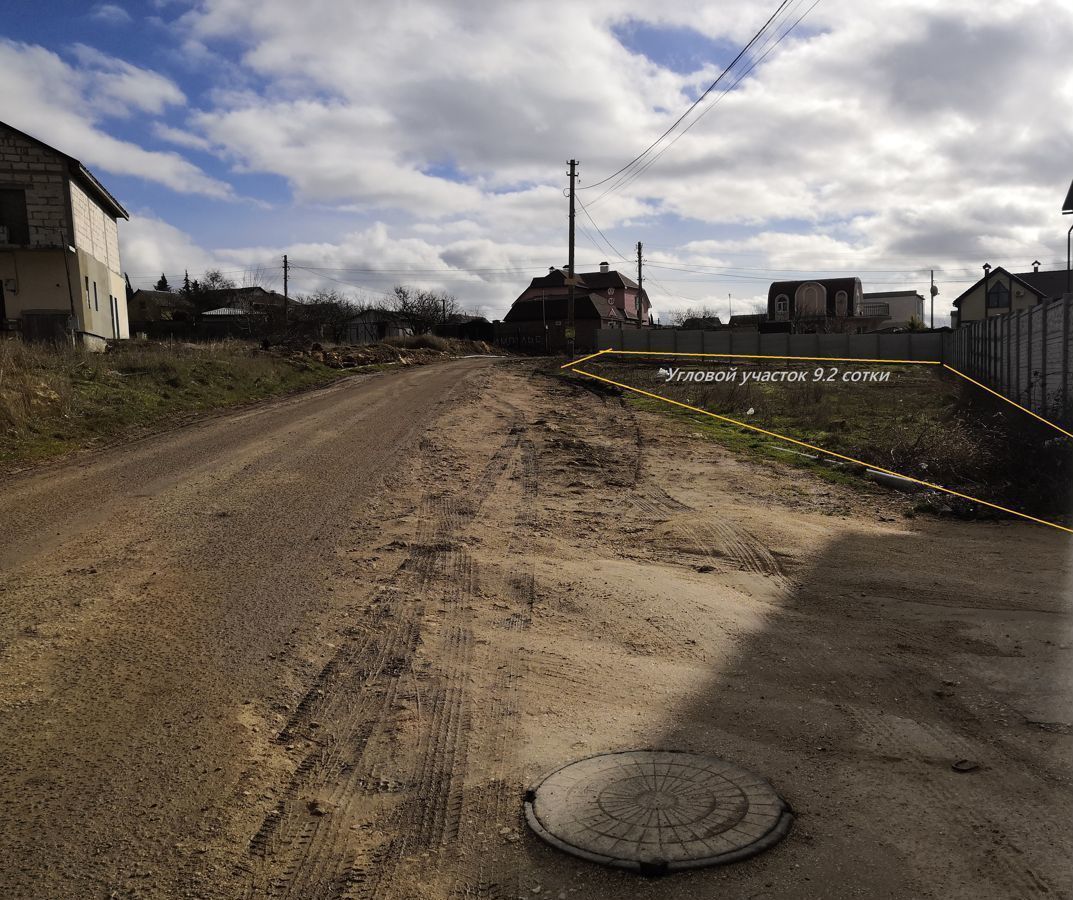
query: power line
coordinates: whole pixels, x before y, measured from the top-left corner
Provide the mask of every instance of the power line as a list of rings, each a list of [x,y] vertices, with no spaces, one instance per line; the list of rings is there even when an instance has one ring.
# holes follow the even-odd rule
[[[682,114],[678,119],[644,150],[617,171],[599,181],[580,189],[583,190],[595,188],[617,177],[642,159],[683,121],[708,95],[733,68],[749,49],[760,37],[787,4],[788,0],[783,0],[763,26],[703,93]]]
[[[644,164],[613,184],[589,204],[594,206],[614,191],[627,187],[631,184],[653,165],[682,137],[686,134],[731,91],[735,88],[792,32],[820,1],[815,1],[772,43],[740,74],[732,84],[717,95],[707,108],[703,110],[665,146],[650,159],[646,160]],[[795,9],[799,7],[803,0],[798,0]]]

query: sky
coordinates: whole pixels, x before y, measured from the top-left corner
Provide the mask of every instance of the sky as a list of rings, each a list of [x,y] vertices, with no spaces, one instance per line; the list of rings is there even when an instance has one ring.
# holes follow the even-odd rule
[[[77,3],[44,1],[7,8],[0,29],[0,119],[83,161],[131,213],[120,228],[122,261],[135,288],[219,268],[236,281],[282,289],[282,254],[291,260],[290,294],[329,289],[375,301],[397,283],[448,290],[467,308],[498,319],[533,277],[567,262],[567,159],[579,159],[577,270],[593,269],[602,261],[635,276],[637,241],[643,242],[646,284],[660,320],[703,305],[722,314],[759,311],[772,281],[815,275],[859,275],[867,292],[911,288],[928,295],[929,271],[936,271],[936,324],[948,324],[949,303],[990,265],[1016,270],[1065,267],[1066,229],[1060,208],[1073,175],[1073,6],[1066,0],[874,0],[789,0],[769,31],[656,151],[664,152],[633,179],[604,181],[656,140],[720,76],[779,5],[775,0],[724,0],[720,2],[410,0],[394,3],[341,3],[336,0],[160,0]]]

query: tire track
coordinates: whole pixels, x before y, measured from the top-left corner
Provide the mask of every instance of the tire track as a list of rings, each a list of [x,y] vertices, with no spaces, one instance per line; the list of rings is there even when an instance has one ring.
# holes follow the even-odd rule
[[[1037,854],[1034,847],[1049,847],[1048,838],[1065,832],[1067,821],[1045,805],[1034,805],[1026,822],[1038,829],[1036,834],[1011,835],[1010,820],[1000,820],[988,814],[984,797],[973,797],[984,788],[970,784],[968,794],[963,783],[956,790],[952,780],[966,776],[953,775],[944,767],[930,770],[927,777],[916,779],[915,786],[924,796],[926,811],[938,809],[946,813],[941,824],[954,827],[967,838],[958,845],[978,848],[987,843],[987,849],[974,855],[972,862],[991,884],[1003,886],[1009,897],[1066,896],[1070,884],[1058,885],[1042,873],[1034,861]],[[873,710],[857,709],[852,713],[865,742],[878,752],[891,757],[906,758],[906,748],[912,748],[909,755],[923,763],[948,763],[954,760],[979,757],[980,745],[938,724],[922,722]]]
[[[298,767],[283,798],[264,819],[236,870],[245,883],[244,896],[302,900],[342,896],[375,897],[405,851],[439,847],[457,838],[463,800],[462,789],[469,731],[468,672],[472,657],[472,636],[467,623],[477,588],[477,569],[471,556],[456,543],[496,485],[519,441],[515,427],[462,495],[425,496],[419,504],[415,540],[405,561],[376,597],[373,626],[358,633],[327,662],[275,740],[283,745],[300,736],[318,743]],[[418,709],[416,767],[403,781],[384,778],[362,762],[367,746],[390,725],[403,678],[412,678]],[[351,828],[360,807],[368,807],[369,784],[389,783],[403,800],[378,818],[395,836],[385,845],[363,853],[362,840]],[[431,631],[440,640],[433,654],[437,667],[418,673],[415,660],[418,642],[430,640],[427,601],[399,603],[399,595],[422,597],[443,586],[443,601],[437,608],[445,621]],[[430,683],[423,694],[421,681]]]

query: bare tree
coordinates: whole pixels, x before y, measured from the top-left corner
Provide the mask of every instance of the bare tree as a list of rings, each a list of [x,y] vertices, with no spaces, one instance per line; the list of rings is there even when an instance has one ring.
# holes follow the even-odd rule
[[[676,327],[681,327],[688,319],[718,319],[718,313],[716,309],[705,304],[698,306],[693,306],[677,310],[671,313],[669,318],[672,325]]]
[[[340,343],[346,340],[350,322],[358,315],[371,307],[364,296],[355,299],[341,294],[334,290],[323,289],[303,297],[297,298],[292,310],[292,323],[299,332],[307,336]]]
[[[397,285],[393,288],[394,296],[391,302],[391,307],[406,323],[415,334],[429,333],[437,323],[446,321],[461,311],[457,298],[447,292],[413,288],[405,285]]]
[[[226,278],[219,269],[210,269],[205,272],[200,280],[200,287],[204,290],[235,289],[236,284],[233,280]]]

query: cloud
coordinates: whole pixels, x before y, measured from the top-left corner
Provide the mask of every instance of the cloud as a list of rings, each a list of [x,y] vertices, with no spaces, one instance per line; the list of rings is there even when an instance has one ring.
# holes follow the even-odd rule
[[[129,24],[132,20],[131,15],[123,7],[113,3],[101,3],[94,7],[90,15],[94,19],[112,25],[120,25]]]
[[[90,167],[115,174],[131,175],[164,185],[176,191],[226,199],[234,195],[230,185],[212,177],[176,153],[150,152],[137,144],[114,137],[100,121],[107,116],[159,111],[166,105],[183,103],[183,93],[164,77],[113,59],[84,46],[74,51],[80,67],[70,65],[53,52],[41,47],[0,40],[0,69],[6,73],[5,90],[0,105],[0,116],[4,121],[77,158]]]
[[[85,94],[94,107],[105,114],[126,115],[136,112],[161,113],[168,105],[184,105],[186,101],[184,94],[174,82],[158,73],[137,67],[83,44],[75,44],[71,51],[82,67],[81,76],[86,80]]]
[[[1068,184],[1073,134],[1073,72],[1053,65],[1073,39],[1073,12],[1063,0],[1012,0],[980,17],[978,0],[888,0],[881,15],[864,15],[858,1],[827,0],[738,87],[724,96],[638,180],[603,198],[598,184],[667,128],[715,74],[714,62],[693,72],[675,72],[616,38],[630,22],[671,35],[686,29],[723,48],[748,41],[764,14],[745,0],[699,6],[684,1],[594,0],[590,3],[474,4],[465,0],[416,1],[402,14],[396,6],[307,0],[299,17],[285,0],[263,0],[252,18],[244,0],[204,0],[173,18],[174,45],[196,48],[192,64],[216,72],[215,58],[229,61],[226,81],[189,113],[185,134],[161,126],[156,134],[180,146],[221,152],[240,173],[272,173],[291,185],[297,210],[334,209],[347,236],[319,246],[321,264],[372,265],[399,245],[397,266],[515,258],[560,265],[565,257],[565,160],[581,158],[581,197],[604,233],[623,251],[643,238],[652,258],[683,266],[723,265],[737,272],[733,292],[761,297],[768,279],[794,270],[860,271],[868,289],[923,285],[932,266],[949,280],[945,298],[984,261],[1017,267],[1035,258],[1056,261],[1064,238],[1057,208]],[[678,281],[699,275],[669,271],[652,279],[668,288],[668,305],[715,297],[725,306],[728,280]],[[508,303],[526,281],[493,285],[477,277],[467,288]],[[602,243],[585,216],[578,223]]]

